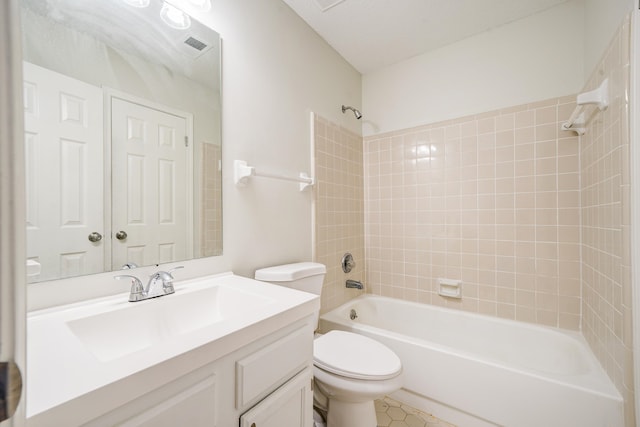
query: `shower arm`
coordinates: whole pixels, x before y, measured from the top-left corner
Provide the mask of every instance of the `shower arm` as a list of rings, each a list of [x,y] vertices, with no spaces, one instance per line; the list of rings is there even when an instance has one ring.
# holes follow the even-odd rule
[[[358,120],[362,118],[362,116],[361,112],[357,109],[353,107],[349,106],[342,105],[342,112],[345,113],[347,109],[348,110],[351,110],[354,114],[354,115]]]

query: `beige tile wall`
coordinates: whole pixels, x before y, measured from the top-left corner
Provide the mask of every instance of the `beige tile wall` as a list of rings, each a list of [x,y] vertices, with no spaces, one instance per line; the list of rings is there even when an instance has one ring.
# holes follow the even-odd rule
[[[361,138],[323,119],[315,118],[317,192],[316,203],[316,259],[329,267],[321,306],[324,313],[358,294],[344,288],[345,275],[338,265],[345,251],[353,252],[359,265],[350,276],[362,281],[365,249],[367,292],[569,329],[580,329],[625,399],[625,426],[634,426],[630,245],[629,87],[630,25],[627,18],[584,90],[595,89],[606,76],[610,79],[612,105],[604,112],[594,116],[581,140],[573,133],[558,130],[574,109],[574,95],[366,138],[363,150]],[[463,299],[447,299],[437,294],[437,279],[441,277],[463,280]]]
[[[219,166],[221,161],[221,147],[218,145],[205,143],[201,145],[202,149],[201,158],[202,163],[203,179],[202,192],[203,214],[201,220],[201,227],[200,244],[201,256],[214,256],[222,254],[222,181],[221,170]]]
[[[316,192],[315,212],[316,248],[315,260],[327,266],[327,273],[324,284],[321,303],[322,313],[338,306],[362,292],[345,288],[346,279],[364,281],[365,269],[364,246],[364,217],[362,137],[347,130],[316,115],[314,121]],[[346,275],[339,264],[345,252],[351,252],[356,262],[356,268]]]
[[[632,308],[630,254],[630,161],[629,108],[627,97],[629,92],[630,36],[630,21],[627,17],[586,86],[585,91],[598,87],[604,78],[609,78],[611,104],[606,111],[594,116],[581,140],[580,147],[581,165],[582,227],[582,286],[583,290],[582,309],[583,314],[582,327],[583,333],[603,366],[625,398],[625,426],[635,426],[633,398]]]
[[[367,265],[367,281],[373,293],[507,318],[578,330],[580,324],[580,208],[578,138],[572,133],[559,131],[560,124],[574,109],[574,97],[565,97],[367,138],[364,142],[365,174],[365,210]],[[438,296],[437,278],[460,279],[463,283],[463,298],[458,300]]]

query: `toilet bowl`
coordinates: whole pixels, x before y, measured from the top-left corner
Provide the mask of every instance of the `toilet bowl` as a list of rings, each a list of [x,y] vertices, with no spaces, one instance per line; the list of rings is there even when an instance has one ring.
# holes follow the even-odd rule
[[[377,423],[374,404],[374,400],[402,388],[402,366],[399,357],[391,350],[383,344],[365,336],[350,332],[334,330],[318,336],[314,340],[314,400],[327,415],[327,427],[376,427]],[[326,267],[317,263],[305,262],[278,266],[257,270],[255,274],[255,279],[320,295]]]
[[[403,368],[397,355],[384,345],[370,338],[350,332],[333,330],[314,340],[314,377],[316,385],[315,393],[320,393],[326,398],[327,427],[377,427],[374,400],[399,389],[402,385],[401,373]]]

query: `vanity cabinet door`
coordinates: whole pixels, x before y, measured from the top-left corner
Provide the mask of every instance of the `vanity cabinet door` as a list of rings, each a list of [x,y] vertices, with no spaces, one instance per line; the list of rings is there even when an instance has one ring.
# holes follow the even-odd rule
[[[306,368],[247,412],[240,417],[240,427],[312,427],[313,400],[312,383],[312,368]]]
[[[173,427],[177,426],[202,427],[210,427],[215,426],[215,386],[214,377],[210,377],[193,385],[187,389],[183,390],[166,400],[159,402],[154,406],[143,411],[139,414],[118,425],[124,427]]]
[[[153,391],[131,402],[124,406],[83,425],[83,427],[173,427],[179,426],[192,427],[215,427],[217,422],[216,387],[216,376],[209,373],[197,371]]]

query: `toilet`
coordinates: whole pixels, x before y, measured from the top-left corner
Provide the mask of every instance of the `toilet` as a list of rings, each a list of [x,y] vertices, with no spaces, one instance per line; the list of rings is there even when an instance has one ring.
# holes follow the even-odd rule
[[[377,427],[374,400],[402,388],[402,366],[399,357],[386,346],[368,337],[350,332],[334,330],[322,335],[318,335],[314,342],[313,356],[314,360],[314,404],[327,413],[327,427]],[[255,272],[255,279],[320,295],[326,270],[325,265],[309,262],[302,262],[260,269]]]

